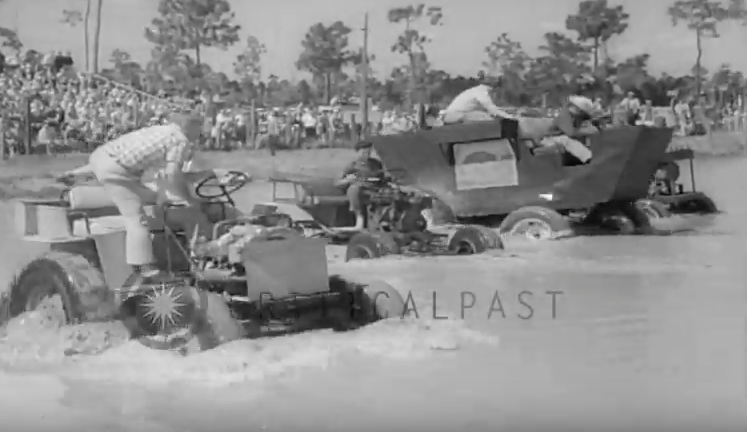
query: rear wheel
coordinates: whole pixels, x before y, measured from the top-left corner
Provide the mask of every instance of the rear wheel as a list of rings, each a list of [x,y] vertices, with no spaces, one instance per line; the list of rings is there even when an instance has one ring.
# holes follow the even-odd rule
[[[504,249],[504,244],[501,235],[495,230],[491,228],[485,226],[479,225],[472,225],[478,229],[482,232],[488,249]]]
[[[502,222],[499,228],[501,235],[522,236],[532,240],[548,240],[570,235],[572,232],[569,221],[565,217],[553,210],[545,207],[535,206],[530,206],[517,209],[509,214]]]
[[[406,309],[406,305],[404,300],[398,290],[387,283],[382,281],[374,281],[363,287],[363,299],[366,303],[366,307],[370,308],[370,312],[369,316],[374,320],[378,320],[394,318],[401,318],[405,315]]]
[[[346,261],[353,259],[374,259],[389,255],[397,254],[400,252],[400,248],[395,239],[390,233],[378,231],[363,231],[354,235],[349,242],[346,251]]]
[[[632,219],[631,219],[621,212],[617,211],[603,216],[600,225],[601,228],[612,233],[620,235],[631,235],[636,233],[636,226]]]
[[[449,237],[447,245],[448,250],[458,255],[466,255],[479,254],[485,252],[488,248],[488,244],[489,240],[481,229],[474,226],[462,226],[453,231]]]
[[[334,318],[336,322],[335,327],[339,329],[349,329],[368,324],[379,320],[404,317],[406,313],[406,302],[398,291],[388,283],[378,280],[366,283],[349,281],[335,275],[330,277],[330,290],[341,295],[341,303],[344,314]]]
[[[647,215],[649,219],[662,219],[671,216],[668,206],[662,202],[650,199],[642,199],[635,202],[636,208],[641,211]]]
[[[637,203],[629,202],[616,202],[598,206],[591,214],[588,219],[602,228],[616,234],[622,235],[643,234],[650,234],[653,230],[651,223],[651,218],[648,213],[639,207]]]
[[[36,309],[46,299],[59,294],[66,323],[74,324],[92,321],[106,321],[116,319],[117,309],[114,292],[107,287],[102,274],[84,256],[65,252],[49,252],[26,265],[12,281],[9,291],[0,304],[0,323],[4,323],[22,313]]]

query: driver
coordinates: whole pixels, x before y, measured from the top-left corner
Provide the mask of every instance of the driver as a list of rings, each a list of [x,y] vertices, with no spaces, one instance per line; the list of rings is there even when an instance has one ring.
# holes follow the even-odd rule
[[[346,166],[342,172],[341,179],[336,182],[336,186],[344,190],[348,198],[350,205],[350,210],[355,213],[356,220],[355,229],[360,230],[365,227],[365,221],[361,193],[361,189],[365,184],[367,179],[373,178],[382,179],[384,174],[384,169],[382,164],[378,159],[371,157],[372,143],[369,141],[360,141],[356,143],[355,148],[358,153],[356,159]]]
[[[514,116],[496,106],[493,101],[491,95],[502,86],[502,81],[500,78],[486,77],[481,84],[466,90],[456,96],[444,112],[443,121],[444,125],[460,123],[464,123],[484,121],[490,121],[496,118],[511,119],[515,119]]]
[[[592,153],[590,149],[576,138],[589,133],[581,127],[584,123],[595,118],[596,114],[593,103],[589,98],[574,95],[569,97],[568,102],[555,118],[519,118],[519,138],[531,139],[540,147],[550,147],[559,146],[579,160],[583,165],[591,161]]]
[[[161,202],[167,191],[197,211],[185,212],[193,220],[183,222],[191,239],[196,235],[209,236],[210,223],[200,208],[201,200],[193,197],[189,189],[189,182],[184,172],[185,165],[193,156],[202,127],[202,121],[199,117],[186,114],[173,114],[167,124],[150,126],[124,135],[97,148],[91,155],[88,167],[110,196],[124,219],[126,234],[126,262],[136,268],[144,277],[153,278],[162,276],[155,264],[156,260],[143,206],[158,193]],[[149,189],[141,181],[144,174],[154,170],[158,172],[158,192]]]

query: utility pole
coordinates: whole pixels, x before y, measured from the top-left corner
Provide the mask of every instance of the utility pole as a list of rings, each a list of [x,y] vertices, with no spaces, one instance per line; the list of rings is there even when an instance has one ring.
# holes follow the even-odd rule
[[[362,132],[364,140],[369,138],[369,113],[367,84],[368,76],[368,26],[368,13],[366,13],[364,18],[363,37],[363,44],[361,52],[361,96],[360,94],[361,102],[360,104],[362,112]]]

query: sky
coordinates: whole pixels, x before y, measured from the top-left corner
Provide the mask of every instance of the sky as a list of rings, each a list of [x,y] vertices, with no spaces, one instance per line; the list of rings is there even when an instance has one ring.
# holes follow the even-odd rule
[[[301,50],[300,43],[308,27],[318,22],[330,23],[339,19],[354,29],[350,42],[356,48],[361,45],[364,14],[369,13],[369,51],[377,57],[372,65],[378,76],[387,75],[391,68],[404,63],[404,57],[390,52],[390,48],[402,27],[386,21],[389,8],[409,5],[408,0],[230,0],[238,22],[242,27],[242,42],[227,50],[207,50],[202,59],[214,68],[229,73],[243,42],[250,33],[264,43],[268,50],[263,61],[263,76],[274,74],[287,79],[302,79],[306,75],[295,70],[294,64]],[[551,31],[564,31],[565,16],[577,10],[578,0],[431,0],[428,5],[442,6],[444,15],[443,26],[425,29],[433,40],[428,49],[428,55],[434,67],[455,74],[474,75],[486,57],[483,49],[503,31],[521,43],[530,54],[536,54],[544,33]],[[650,69],[655,73],[685,74],[694,66],[696,55],[695,35],[683,26],[673,27],[666,11],[672,0],[610,0],[610,4],[621,4],[630,15],[630,25],[626,33],[610,41],[610,55],[618,60],[644,52],[651,54]],[[85,0],[0,0],[0,25],[16,30],[26,47],[42,51],[55,50],[71,51],[77,64],[84,66],[83,27],[71,28],[60,22],[63,9],[84,9]],[[143,36],[143,30],[156,15],[157,0],[103,0],[100,63],[104,68],[113,49],[120,48],[130,52],[137,61],[144,62],[149,58],[150,45]],[[742,48],[747,42],[747,28],[734,23],[723,23],[720,28],[721,38],[704,41],[703,65],[713,72],[723,62],[742,70],[747,70],[747,59]],[[92,13],[91,35],[95,19]]]

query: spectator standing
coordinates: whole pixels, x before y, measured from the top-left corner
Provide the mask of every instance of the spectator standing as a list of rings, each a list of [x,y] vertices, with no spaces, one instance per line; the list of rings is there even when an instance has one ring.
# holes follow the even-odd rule
[[[627,95],[621,102],[619,106],[625,113],[627,124],[631,125],[635,125],[638,118],[638,114],[640,109],[640,102],[636,96],[631,90]]]
[[[652,100],[646,100],[645,104],[640,108],[640,112],[639,116],[641,123],[648,126],[652,126],[654,123],[654,109],[652,105]]]
[[[272,112],[268,115],[267,122],[268,141],[267,142],[269,150],[272,156],[275,156],[276,150],[280,140],[280,136],[281,130],[279,122],[279,112],[278,108],[274,108]]]

